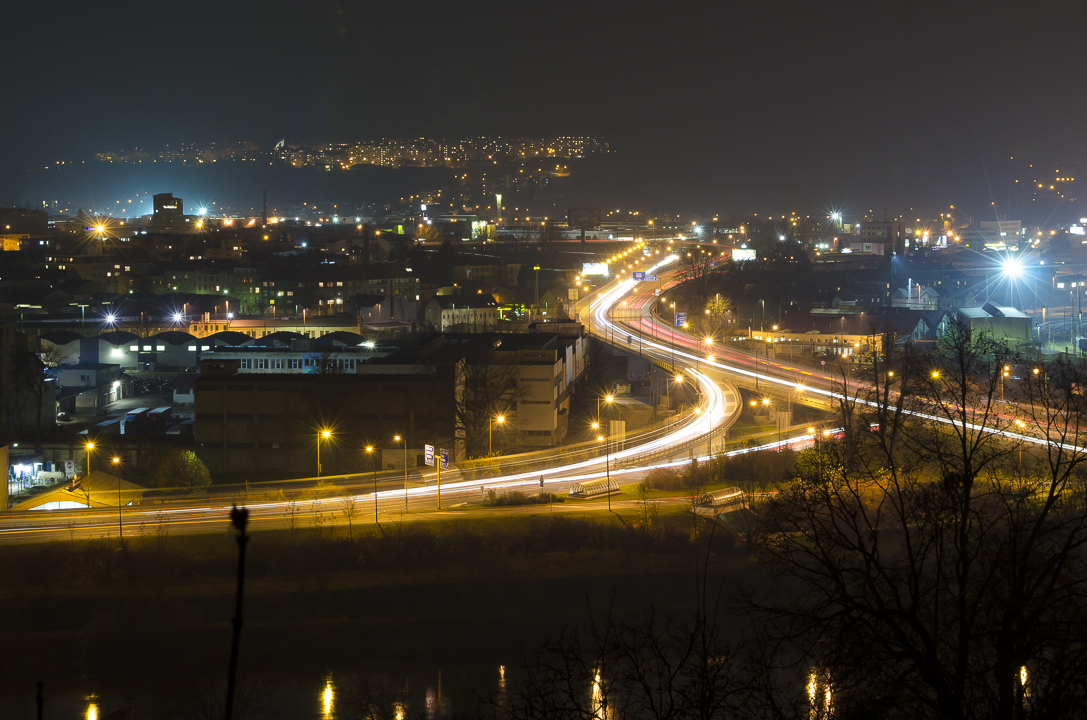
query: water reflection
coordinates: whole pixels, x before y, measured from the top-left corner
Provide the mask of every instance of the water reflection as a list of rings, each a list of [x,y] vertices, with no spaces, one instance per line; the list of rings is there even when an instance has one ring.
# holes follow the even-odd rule
[[[88,703],[85,714],[85,720],[99,720],[99,709],[95,701],[97,697],[92,695],[88,699]]]
[[[809,702],[809,720],[824,720],[832,716],[832,694],[831,685],[828,673],[814,667],[809,671],[807,690]]]
[[[607,720],[608,716],[608,710],[607,701],[603,689],[600,669],[598,667],[595,671],[591,689],[591,706],[594,718],[598,720]]]
[[[331,677],[327,677],[325,683],[323,690],[321,694],[322,716],[323,720],[331,720],[334,716],[334,706],[335,692]]]
[[[498,665],[498,686],[495,695],[495,701],[498,707],[504,710],[507,709],[507,697],[506,670],[505,665]]]

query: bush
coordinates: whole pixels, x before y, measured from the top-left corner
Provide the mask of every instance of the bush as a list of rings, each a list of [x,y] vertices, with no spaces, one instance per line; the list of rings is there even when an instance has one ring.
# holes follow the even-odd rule
[[[540,493],[536,495],[529,495],[521,491],[513,491],[499,495],[495,490],[491,489],[488,492],[485,504],[501,507],[529,505],[536,504],[548,504],[552,502],[563,502],[565,498],[549,493]]]
[[[644,482],[649,489],[670,490],[684,490],[687,486],[687,479],[675,470],[667,468],[658,468],[647,473]]]
[[[153,476],[154,487],[167,488],[203,489],[210,485],[211,479],[207,466],[191,450],[175,450],[159,461]]]

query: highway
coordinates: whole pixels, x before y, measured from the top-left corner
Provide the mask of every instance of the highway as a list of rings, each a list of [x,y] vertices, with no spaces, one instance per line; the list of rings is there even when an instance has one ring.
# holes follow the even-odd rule
[[[842,396],[842,377],[792,366],[722,345],[708,346],[699,339],[684,331],[661,323],[652,313],[648,303],[654,296],[654,288],[648,286],[633,293],[624,306],[641,311],[618,324],[619,332],[636,335],[646,341],[647,336],[657,343],[665,342],[675,358],[676,367],[693,365],[721,379],[730,378],[750,383],[764,394],[775,394],[791,397],[793,401],[830,410]],[[1013,442],[1037,446],[1048,446],[1075,453],[1087,453],[1087,448],[1080,445],[1087,435],[1087,428],[1073,426],[1068,429],[1072,442],[1061,436],[1059,426],[1052,433],[1043,423],[1033,422],[1018,424],[1018,431],[1008,430],[1016,422],[1018,404],[1007,403],[984,425],[965,423],[968,430],[997,434]],[[902,412],[930,421],[946,425],[960,425],[933,408],[930,413],[915,409]],[[662,293],[679,283],[679,272],[661,273]],[[875,406],[874,402],[858,395],[849,399],[858,404]],[[864,387],[851,378],[847,378],[851,395]],[[1027,418],[1045,415],[1036,408],[1027,413]],[[983,408],[969,410],[981,417],[988,412]],[[897,392],[891,390],[891,398],[897,397]]]
[[[505,492],[518,489],[565,494],[573,484],[610,475],[623,483],[635,483],[650,469],[687,464],[699,449],[708,452],[716,433],[728,427],[738,416],[742,400],[735,387],[696,368],[696,358],[681,352],[676,359],[676,375],[698,387],[699,406],[670,425],[650,432],[631,434],[617,450],[585,458],[585,453],[552,453],[557,462],[548,467],[509,472],[484,480],[461,481],[454,472],[451,482],[441,484],[442,508],[481,502],[488,491]],[[116,509],[8,512],[0,520],[0,543],[117,536],[119,523],[127,536],[144,532],[220,532],[228,527],[227,515],[230,504],[221,500],[189,501],[123,508],[120,520]],[[437,484],[428,482],[418,486],[388,488],[396,482],[386,473],[377,491],[361,491],[369,485],[367,473],[353,476],[359,494],[349,495],[358,510],[353,522],[373,522],[375,502],[379,518],[388,521],[406,514],[428,513],[437,509]],[[299,527],[325,523],[345,524],[348,500],[343,496],[315,499],[247,503],[255,529]],[[578,303],[576,309],[590,334],[603,339],[616,330],[608,313],[636,288],[631,279],[615,279]],[[648,338],[643,342],[642,353],[661,362],[671,362],[671,347]],[[670,256],[648,270],[653,271],[674,262],[676,256]],[[506,463],[516,468],[516,455]]]
[[[647,471],[662,467],[680,467],[721,447],[713,445],[740,413],[742,400],[734,380],[759,386],[761,392],[791,393],[794,401],[816,400],[815,405],[829,408],[840,395],[835,391],[841,378],[768,360],[755,360],[751,354],[721,345],[708,346],[692,336],[661,324],[649,312],[654,286],[636,283],[624,271],[625,277],[617,277],[575,305],[577,316],[593,336],[639,352],[664,367],[674,368],[680,382],[693,382],[699,389],[699,406],[668,425],[628,435],[621,448],[605,454],[588,452],[584,446],[543,452],[549,463],[541,469],[540,453],[500,458],[502,473],[484,480],[463,480],[456,470],[441,484],[441,505],[446,511],[468,505],[472,514],[488,515],[540,510],[540,505],[525,509],[478,507],[488,492],[541,491],[564,495],[577,482],[602,478],[608,473],[622,484],[637,483]],[[375,522],[375,505],[380,522],[438,517],[438,488],[431,475],[412,488],[388,473],[381,473],[376,493],[368,472],[341,478],[341,488],[352,494],[324,498],[246,502],[244,493],[232,499],[248,506],[254,529],[301,528],[348,523],[344,510],[354,502],[353,524]],[[89,510],[7,513],[0,520],[0,543],[32,542],[118,536],[118,510]],[[124,508],[120,520],[126,537],[143,533],[168,532],[172,534],[224,532],[231,502],[221,497],[199,501],[184,501]],[[676,282],[668,267],[679,258],[673,254],[645,269]],[[810,445],[814,436],[802,430],[796,436],[761,447]],[[1044,437],[994,430],[1010,440],[1042,445],[1048,442]],[[946,417],[914,413],[931,421],[949,423]],[[1083,453],[1087,450],[1067,443],[1063,448]],[[464,516],[462,509],[441,516]],[[970,429],[994,431],[967,424]],[[564,503],[565,511],[577,505]]]

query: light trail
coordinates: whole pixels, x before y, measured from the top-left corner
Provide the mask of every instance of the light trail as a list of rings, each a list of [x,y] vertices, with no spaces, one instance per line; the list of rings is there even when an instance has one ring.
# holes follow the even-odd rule
[[[697,411],[673,430],[630,447],[583,460],[546,469],[511,473],[483,480],[445,482],[441,487],[441,493],[452,495],[483,489],[498,489],[531,486],[569,484],[605,476],[607,465],[650,454],[658,454],[687,444],[710,433],[734,415],[738,407],[729,407],[723,390],[711,377],[691,367],[677,369],[677,373],[696,384],[704,400]],[[110,529],[113,525],[113,511],[98,512],[74,511],[80,514],[29,511],[26,515],[10,518],[26,521],[53,521],[50,525],[34,525],[33,530]],[[608,287],[587,302],[590,322],[586,324],[591,333],[606,337],[608,331],[617,329],[608,316],[610,309],[637,286],[633,279],[617,279],[612,287]],[[160,524],[165,516],[171,522],[193,522],[201,516],[222,515],[230,506],[210,504],[202,507],[183,507],[125,511],[126,524]],[[437,495],[437,485],[425,485],[419,487],[384,490],[347,496],[372,503],[407,501]],[[253,516],[265,518],[284,517],[291,500],[246,504]],[[690,458],[630,468],[615,467],[610,469],[610,475],[621,477],[640,474],[655,469],[681,466],[691,462]],[[295,508],[306,504],[308,510],[320,511],[343,504],[345,496],[294,501]],[[677,260],[679,256],[671,255],[645,271],[651,273]],[[0,536],[30,530],[26,525],[0,528]],[[670,351],[665,346],[653,345],[662,358]],[[57,524],[57,518],[80,523]]]
[[[733,365],[700,355],[695,355],[669,345],[663,345],[652,339],[647,339],[642,330],[631,328],[641,336],[643,342],[660,349],[667,349],[680,358],[723,371],[750,378],[755,378],[769,385],[775,385],[793,391],[801,391],[810,395],[817,395],[836,400],[844,399],[871,407],[880,407],[878,402],[859,397],[852,398],[835,391],[772,375],[771,368],[785,369],[785,366],[767,363],[761,365],[762,372],[750,368]],[[1019,441],[1039,446],[1054,447],[1067,451],[1087,453],[1087,448],[1072,444],[1054,441],[1048,438],[1041,438],[974,423],[965,423],[937,415],[914,410],[903,409],[902,413],[915,417],[977,432],[991,433],[1012,440]],[[698,339],[681,332],[675,334],[696,344]],[[808,376],[833,382],[829,377],[808,374]]]

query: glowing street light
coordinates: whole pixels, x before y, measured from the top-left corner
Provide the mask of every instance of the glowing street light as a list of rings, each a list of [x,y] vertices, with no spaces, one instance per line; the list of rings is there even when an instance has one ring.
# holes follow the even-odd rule
[[[317,444],[317,476],[321,477],[322,468],[320,458],[321,441],[329,439],[331,436],[331,431],[327,429],[323,429],[318,433]]]
[[[118,510],[118,516],[119,536],[120,542],[123,548],[123,529],[121,507],[122,509],[121,486],[121,480],[118,473],[117,478]],[[115,456],[111,459],[116,472],[117,467],[121,461],[121,457]]]
[[[394,435],[394,442],[403,443],[404,478],[404,486],[405,512],[408,508],[408,478],[407,459],[406,436]]]
[[[377,475],[377,465],[373,454],[374,452],[374,447],[370,445],[365,447],[365,451],[369,459],[371,467],[373,471],[374,491],[374,500],[375,524],[379,524],[378,515]]]
[[[89,479],[91,472],[91,452],[96,448],[94,441],[88,441],[85,445],[85,452],[86,474]]]
[[[492,447],[492,439],[493,423],[503,424],[505,420],[504,416],[499,415],[489,419],[488,438],[488,452],[489,456],[493,452]]]

